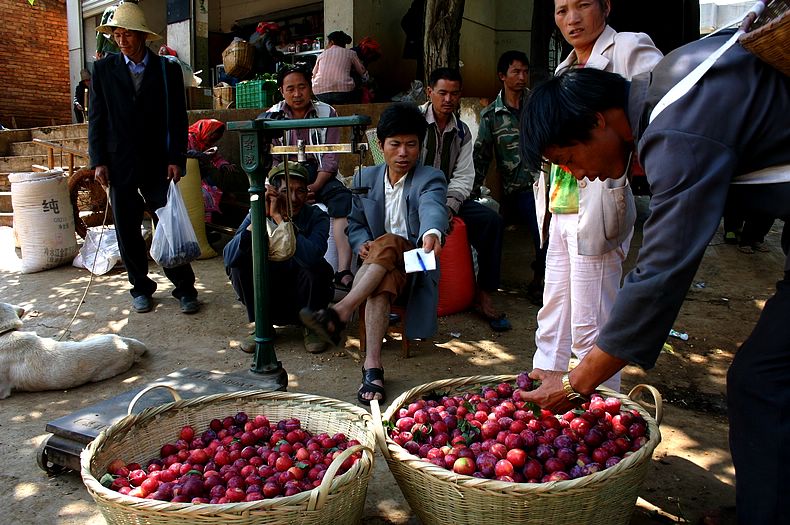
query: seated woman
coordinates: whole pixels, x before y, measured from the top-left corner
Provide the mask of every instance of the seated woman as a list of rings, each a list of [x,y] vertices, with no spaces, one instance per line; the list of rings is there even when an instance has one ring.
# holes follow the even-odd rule
[[[226,174],[236,170],[236,166],[225,159],[217,152],[216,145],[222,137],[226,127],[223,122],[213,119],[201,119],[188,128],[188,137],[187,158],[197,158],[200,164],[201,180],[206,216],[206,222],[211,222],[211,214],[219,211],[219,203],[223,192],[216,187],[215,179],[218,174]]]
[[[332,105],[358,102],[355,90],[357,85],[351,75],[352,67],[364,83],[368,80],[368,73],[355,51],[344,47],[352,41],[350,36],[341,31],[334,31],[327,36],[327,47],[318,58],[313,69],[312,85],[314,94],[320,101]]]

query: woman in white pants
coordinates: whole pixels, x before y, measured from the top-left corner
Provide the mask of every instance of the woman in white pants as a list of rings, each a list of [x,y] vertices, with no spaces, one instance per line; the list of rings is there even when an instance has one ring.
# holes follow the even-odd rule
[[[581,360],[596,342],[599,328],[606,322],[620,286],[622,266],[628,252],[636,215],[633,197],[626,173],[618,179],[576,181],[568,171],[559,166],[552,166],[550,174],[542,173],[535,185],[536,206],[543,243],[548,236],[548,244],[543,306],[539,312],[533,368],[567,371],[572,353]],[[650,71],[663,56],[649,37],[642,33],[618,33],[605,22],[611,8],[610,0],[555,0],[555,21],[567,42],[573,46],[571,53],[555,70],[556,75],[570,68],[591,67],[617,73],[628,79],[640,73]],[[620,390],[620,377],[619,373],[603,384],[614,390]],[[548,212],[552,213],[547,229],[545,220]]]

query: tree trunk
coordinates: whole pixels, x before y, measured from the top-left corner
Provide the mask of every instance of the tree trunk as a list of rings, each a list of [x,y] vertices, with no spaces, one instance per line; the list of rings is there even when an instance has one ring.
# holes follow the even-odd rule
[[[460,35],[464,6],[464,0],[427,0],[425,16],[424,53],[424,78],[427,80],[434,69],[441,67],[459,68]]]

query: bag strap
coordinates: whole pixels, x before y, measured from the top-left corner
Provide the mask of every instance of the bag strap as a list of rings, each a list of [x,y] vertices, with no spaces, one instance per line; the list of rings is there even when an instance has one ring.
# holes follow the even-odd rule
[[[738,40],[748,29],[753,21],[761,14],[765,7],[765,0],[758,0],[750,9],[746,14],[740,27],[726,42],[709,56],[693,70],[671,88],[659,101],[650,113],[648,124],[652,122],[663,111],[690,91],[702,77],[726,51],[734,45]]]
[[[288,215],[289,221],[292,221],[293,217],[292,204],[290,197],[290,177],[289,172],[288,161],[286,158],[284,164],[284,169],[286,196]]]

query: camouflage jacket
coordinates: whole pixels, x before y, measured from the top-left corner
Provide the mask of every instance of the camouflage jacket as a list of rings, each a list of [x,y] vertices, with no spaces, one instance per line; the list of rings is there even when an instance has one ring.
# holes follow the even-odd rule
[[[521,161],[519,150],[519,121],[504,104],[502,90],[495,101],[482,110],[477,138],[474,147],[475,187],[479,187],[483,183],[492,159],[495,155],[498,172],[501,177],[505,194],[527,190],[531,191],[533,176]],[[521,108],[525,104],[529,93],[526,89],[521,102]]]

